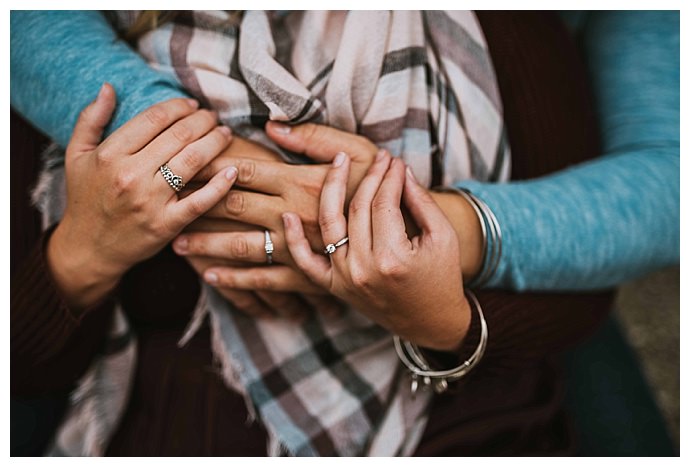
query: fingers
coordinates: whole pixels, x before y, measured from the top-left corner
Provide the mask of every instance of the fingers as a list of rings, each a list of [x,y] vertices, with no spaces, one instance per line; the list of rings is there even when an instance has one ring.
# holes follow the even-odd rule
[[[323,186],[320,200],[319,215],[319,225],[322,233],[322,237],[325,245],[337,242],[347,236],[347,223],[344,213],[344,209],[349,172],[350,160],[347,154],[341,152],[336,157],[330,170],[327,175]],[[340,247],[329,256],[335,258],[345,258],[348,246],[345,244]]]
[[[278,265],[276,266],[265,266],[253,268],[212,267],[205,271],[203,277],[211,286],[253,291],[291,292],[310,293],[324,293],[323,289],[314,284],[306,277],[288,266]]]
[[[311,281],[325,289],[329,289],[332,281],[332,268],[329,260],[321,254],[317,254],[312,251],[309,243],[305,235],[301,220],[295,213],[284,213],[282,217],[285,231],[285,241],[292,257],[295,263],[300,269]]]
[[[223,151],[220,156],[215,159],[198,173],[194,179],[201,181],[207,181],[217,172],[231,165],[235,165],[231,161],[238,158],[251,159],[257,161],[274,161],[283,162],[280,156],[273,151],[257,143],[235,136],[232,140],[230,146]]]
[[[74,128],[67,150],[68,154],[92,150],[96,148],[101,141],[103,132],[110,120],[116,105],[116,97],[114,89],[109,83],[105,83],[101,88],[96,98],[93,102],[83,109]]]
[[[254,294],[250,292],[225,288],[217,288],[218,292],[235,306],[239,310],[253,317],[261,319],[266,319],[273,318],[274,315],[270,307]]]
[[[174,230],[179,231],[181,230],[192,221],[205,213],[219,202],[228,192],[232,186],[237,174],[237,168],[231,167],[213,177],[206,185],[205,185],[188,196],[173,203],[169,208],[170,221]]]
[[[217,126],[217,113],[206,110],[198,110],[190,115],[186,116],[172,124],[171,126],[156,137],[140,151],[135,156],[145,165],[156,169],[160,166],[168,162],[179,152],[205,135]]]
[[[158,135],[175,122],[195,112],[199,105],[194,99],[176,98],[152,106],[137,115],[125,124],[115,133],[108,137],[103,146],[116,153],[129,154],[134,154],[142,149]]]
[[[222,232],[214,233],[202,232],[180,235],[173,243],[173,247],[176,253],[185,256],[200,256],[217,258],[229,260],[261,264],[267,263],[267,255],[265,249],[265,236],[263,231],[254,230],[249,232]],[[277,263],[286,263],[289,258],[286,246],[282,244],[282,239],[277,234],[272,232],[271,239],[274,245],[272,256],[273,261]]]
[[[448,221],[443,212],[433,199],[426,189],[419,185],[411,169],[407,167],[403,195],[403,200],[409,211],[415,223],[422,229],[423,233],[431,233],[442,227],[447,225]]]
[[[257,291],[256,295],[272,309],[278,315],[288,319],[296,321],[304,319],[306,317],[310,307],[305,302],[301,300],[297,294],[276,292]]]
[[[311,305],[314,311],[328,318],[334,318],[339,316],[342,312],[342,306],[333,296],[325,295],[303,294],[301,298]]]
[[[391,156],[386,150],[380,150],[377,154],[375,161],[362,181],[349,206],[348,225],[348,235],[353,244],[357,246],[356,251],[368,252],[372,250],[371,205],[373,200],[386,173],[391,161]]]
[[[405,229],[404,219],[400,208],[403,189],[405,181],[405,163],[399,159],[393,159],[387,172],[371,204],[373,251],[398,251],[402,248],[411,248]]]
[[[229,128],[222,126],[218,126],[199,139],[191,143],[170,159],[167,164],[171,171],[175,174],[182,177],[183,181],[187,181],[193,178],[196,173],[204,167],[220,153],[230,142],[232,133]],[[160,177],[159,172],[155,176]],[[164,179],[162,181],[167,184]]]
[[[286,186],[292,182],[295,171],[293,166],[283,162],[247,159],[243,158],[224,158],[223,164],[236,166],[238,169],[238,178],[236,184],[239,186],[267,194],[279,194],[285,191]]]
[[[281,146],[291,151],[304,154],[319,162],[331,162],[342,148],[347,147],[350,155],[355,160],[366,157],[371,157],[377,150],[376,146],[366,138],[326,126],[309,123],[294,126],[290,126],[277,122],[269,121],[266,125],[266,132],[271,139]]]
[[[266,227],[273,227],[267,224],[270,219],[278,219],[282,209],[282,199],[276,196],[239,190],[235,189],[230,192],[208,211],[206,215],[211,218],[228,219]]]
[[[245,232],[257,230],[257,226],[247,224],[237,221],[202,216],[190,223],[185,229],[186,232]]]

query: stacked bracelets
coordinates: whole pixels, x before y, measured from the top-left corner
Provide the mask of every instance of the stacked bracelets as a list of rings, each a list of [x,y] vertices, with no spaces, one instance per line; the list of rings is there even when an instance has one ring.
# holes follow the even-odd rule
[[[443,393],[448,387],[448,383],[459,379],[466,375],[481,359],[485,351],[488,339],[488,327],[481,308],[475,295],[467,289],[464,293],[470,298],[471,302],[476,309],[480,320],[481,331],[480,340],[474,353],[462,364],[455,368],[447,370],[432,370],[430,366],[417,346],[394,335],[394,345],[399,358],[409,371],[412,379],[411,388],[413,398],[421,383],[424,389],[433,388],[436,393]]]
[[[485,351],[488,339],[488,327],[480,305],[475,295],[469,290],[465,288],[465,293],[477,311],[480,320],[481,332],[479,343],[473,354],[461,365],[455,368],[447,370],[432,370],[430,366],[417,346],[394,335],[394,345],[399,358],[409,371],[412,379],[411,390],[413,397],[421,385],[423,389],[433,388],[436,393],[443,393],[448,387],[448,383],[459,379],[466,375],[481,359]],[[482,266],[479,273],[467,286],[472,287],[481,287],[489,281],[497,269],[502,253],[502,233],[495,215],[487,205],[468,190],[451,187],[436,187],[433,191],[454,193],[464,197],[473,208],[478,218],[482,232]]]
[[[491,278],[498,268],[502,252],[502,233],[497,220],[493,212],[482,200],[478,198],[468,190],[460,188],[450,187],[436,187],[432,191],[454,193],[464,197],[473,208],[478,218],[482,232],[482,244],[483,256],[482,267],[477,275],[471,282],[467,284],[468,287],[477,288],[484,286]]]

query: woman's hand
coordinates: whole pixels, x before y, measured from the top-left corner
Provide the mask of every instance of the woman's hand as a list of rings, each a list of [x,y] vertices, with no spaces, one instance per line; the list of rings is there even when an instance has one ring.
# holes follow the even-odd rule
[[[403,162],[382,151],[378,155],[349,205],[348,219],[344,216],[350,159],[343,153],[336,157],[323,187],[318,218],[324,244],[335,243],[348,236],[349,240],[328,256],[314,253],[305,235],[300,217],[293,213],[283,214],[287,244],[295,262],[312,281],[349,303],[392,332],[425,347],[443,350],[453,349],[460,344],[468,330],[470,321],[470,306],[463,293],[459,243],[454,228],[426,190],[418,184]],[[421,232],[410,240],[407,235],[400,206],[401,198]]]
[[[205,180],[214,172],[231,165],[237,166],[239,171],[237,185],[252,191],[233,190],[238,193],[228,197],[205,216],[192,223],[173,245],[176,252],[188,258],[191,265],[212,285],[238,308],[255,317],[268,317],[277,314],[293,318],[301,317],[308,308],[327,315],[337,314],[341,306],[326,291],[317,286],[295,267],[284,240],[281,214],[287,210],[299,212],[317,248],[322,248],[318,222],[318,204],[322,186],[329,166],[324,164],[308,165],[292,165],[284,162],[272,152],[254,143],[234,138],[232,144],[197,175],[196,180]],[[331,162],[340,148],[345,147],[353,154],[352,169],[348,183],[350,192],[354,192],[374,158],[377,148],[365,138],[320,125],[306,124],[290,127],[269,121],[266,127],[267,134],[279,144],[289,150],[305,154],[320,162]],[[268,229],[274,244],[273,266],[266,266],[264,229]]]
[[[318,222],[319,197],[329,165],[322,162],[330,163],[338,152],[346,148],[352,159],[352,168],[348,182],[348,200],[357,188],[373,160],[378,148],[364,137],[347,133],[330,127],[308,123],[291,127],[270,121],[266,126],[267,135],[285,149],[306,155],[321,164],[293,165],[280,161],[271,161],[267,156],[236,158],[238,151],[228,152],[217,158],[197,176],[196,180],[205,180],[210,174],[230,165],[236,166],[239,172],[236,185],[247,190],[233,190],[226,198],[207,213],[205,217],[235,221],[260,226],[270,231],[275,245],[274,259],[281,264],[293,264],[283,239],[281,214],[286,211],[296,212],[300,215],[308,237],[315,248],[323,248]],[[263,247],[263,230],[256,230],[252,238],[247,238],[246,244],[253,247],[251,258],[259,258],[259,263],[266,262]],[[191,252],[202,237],[188,238]],[[226,255],[225,259],[248,260]]]
[[[190,99],[175,99],[153,106],[134,118],[100,144],[102,133],[110,119],[117,101],[112,86],[105,84],[96,100],[82,111],[66,152],[67,203],[64,217],[50,238],[47,251],[48,262],[59,286],[73,307],[86,307],[96,302],[117,284],[122,274],[134,264],[154,255],[192,221],[216,204],[226,195],[238,172],[233,166],[216,174],[202,187],[181,200],[159,171],[163,163],[184,180],[189,180],[227,146],[231,138],[229,129],[217,126],[215,113],[197,109],[198,104]]]

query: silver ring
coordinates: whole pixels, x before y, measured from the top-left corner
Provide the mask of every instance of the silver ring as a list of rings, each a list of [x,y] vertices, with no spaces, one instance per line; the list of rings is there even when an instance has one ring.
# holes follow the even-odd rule
[[[326,245],[325,250],[324,248],[324,253],[330,255],[334,253],[338,247],[339,247],[345,244],[349,241],[349,237],[345,236],[347,237],[345,237],[334,244],[333,243]]]
[[[160,171],[164,178],[170,186],[174,191],[178,192],[186,185],[183,181],[182,177],[174,174],[170,169],[167,164],[163,164],[165,165],[160,166]]]
[[[268,265],[272,264],[273,260],[272,255],[274,250],[274,246],[270,236],[269,230],[264,230],[265,241],[264,247],[266,255],[267,263]]]

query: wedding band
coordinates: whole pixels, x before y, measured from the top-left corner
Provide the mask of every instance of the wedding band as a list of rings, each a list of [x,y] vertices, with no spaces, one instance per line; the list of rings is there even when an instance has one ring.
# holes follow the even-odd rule
[[[274,250],[274,246],[270,236],[269,230],[265,230],[264,232],[265,240],[264,249],[265,249],[267,264],[272,264],[273,260],[272,255]]]
[[[325,250],[324,248],[324,253],[330,255],[334,253],[338,247],[339,247],[345,244],[349,241],[349,237],[345,236],[347,237],[345,237],[334,244],[333,243],[326,245]]]
[[[182,177],[174,174],[170,169],[167,164],[163,164],[165,165],[160,166],[160,171],[164,178],[170,186],[174,191],[179,192],[185,185],[183,181]]]

